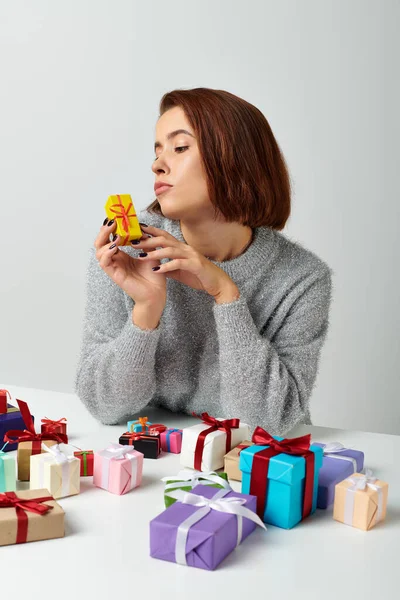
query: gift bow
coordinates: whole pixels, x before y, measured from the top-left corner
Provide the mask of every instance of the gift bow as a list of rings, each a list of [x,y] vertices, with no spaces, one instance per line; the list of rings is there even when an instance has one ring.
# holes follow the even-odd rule
[[[131,458],[125,455],[132,452],[132,447],[111,443],[109,447],[107,447],[105,451],[113,455],[109,457],[110,459],[121,460],[125,458]]]
[[[286,438],[280,441],[276,440],[267,432],[262,428],[258,426],[255,430],[252,437],[252,442],[257,445],[267,445],[270,447],[254,454],[251,474],[250,489],[250,495],[257,495],[257,514],[261,516],[264,514],[267,496],[268,476],[269,464],[272,457],[282,453],[298,456],[302,456],[306,460],[305,469],[305,479],[303,503],[302,517],[303,519],[311,513],[313,501],[314,477],[314,463],[315,459],[314,454],[310,449],[311,441],[311,434],[307,434],[299,437],[290,439]]]
[[[27,403],[21,400],[17,399],[17,401],[26,429],[24,430],[9,430],[4,437],[4,441],[11,443],[29,441],[27,442],[32,442],[32,454],[36,454],[40,453],[41,440],[53,440],[59,443],[67,443],[68,439],[66,435],[62,433],[49,432],[41,433],[36,433],[35,430],[33,420]]]
[[[353,464],[353,472],[357,472],[357,462],[355,458],[348,456],[343,456],[339,453],[350,449],[344,446],[339,442],[330,442],[332,443],[325,444],[323,448],[323,453],[326,457],[334,459],[344,460]]]
[[[52,446],[48,446],[42,442],[41,446],[44,451],[50,453],[53,459],[59,464],[63,464],[69,462],[75,458],[73,454],[68,454],[64,451],[60,449],[59,444],[54,445]]]
[[[111,205],[109,209],[111,213],[114,213],[116,219],[121,219],[122,226],[125,232],[129,234],[129,217],[137,217],[136,212],[130,213],[131,209],[133,210],[133,205],[131,201],[129,201],[127,207],[124,206],[121,200],[120,195],[116,195],[118,199],[118,203]]]
[[[181,490],[177,490],[170,492],[169,496],[185,504],[189,504],[198,508],[199,510],[192,514],[179,525],[177,533],[175,551],[175,559],[178,564],[187,565],[186,554],[186,543],[190,528],[213,510],[236,515],[238,528],[237,535],[237,547],[240,543],[242,538],[242,519],[247,518],[266,530],[266,526],[261,520],[256,513],[245,507],[246,499],[233,497],[229,498],[223,498],[231,490],[220,490],[210,499],[203,496]]]
[[[351,487],[356,491],[364,491],[368,487],[376,491],[377,491],[380,486],[375,485],[375,483],[378,479],[373,474],[372,469],[366,469],[366,473],[356,478],[352,477],[346,478],[352,485]]]
[[[194,460],[194,468],[197,470],[201,470],[202,457],[204,448],[205,438],[208,434],[218,430],[226,432],[226,453],[231,450],[231,429],[238,429],[240,425],[240,419],[235,418],[233,419],[219,420],[211,416],[206,412],[202,413],[200,416],[193,412],[193,416],[202,419],[203,423],[211,426],[199,434],[196,445]]]
[[[178,476],[164,477],[160,480],[163,482],[171,481],[165,487],[165,491],[178,488],[184,483],[192,488],[199,484],[203,485],[220,484],[224,489],[232,490],[232,489],[227,480],[219,476],[217,472],[213,471],[202,472],[200,471],[181,471],[176,475]],[[205,481],[200,481],[201,479]]]
[[[142,432],[145,432],[147,427],[148,427],[147,423],[148,421],[148,417],[139,417],[138,420],[134,421],[131,425],[130,427],[130,431],[133,432],[134,431],[134,427],[136,424],[140,424],[142,428]]]
[[[27,541],[28,525],[28,518],[26,511],[32,512],[41,515],[43,515],[54,507],[53,506],[40,504],[43,502],[50,501],[54,501],[54,497],[50,496],[27,499],[23,499],[18,497],[15,492],[6,492],[4,493],[0,493],[0,508],[15,508],[17,517],[17,526],[16,543],[24,543]]]
[[[46,417],[41,420],[41,423],[50,427],[57,427],[58,425],[62,425],[68,422],[66,418],[62,418],[58,420],[51,420]]]

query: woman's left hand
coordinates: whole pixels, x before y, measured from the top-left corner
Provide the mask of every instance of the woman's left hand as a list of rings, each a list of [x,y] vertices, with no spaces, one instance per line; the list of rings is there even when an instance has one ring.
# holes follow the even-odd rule
[[[149,259],[153,261],[167,258],[171,260],[161,265],[157,273],[163,274],[167,277],[172,278],[194,289],[204,290],[216,299],[230,293],[239,296],[238,288],[231,278],[221,269],[189,245],[180,241],[164,230],[151,226],[146,227],[142,226],[144,232],[153,236],[152,238],[142,239],[138,245],[132,244],[132,247],[140,249],[144,252],[150,251],[148,257],[137,257],[144,261]],[[162,249],[153,250],[158,247]]]

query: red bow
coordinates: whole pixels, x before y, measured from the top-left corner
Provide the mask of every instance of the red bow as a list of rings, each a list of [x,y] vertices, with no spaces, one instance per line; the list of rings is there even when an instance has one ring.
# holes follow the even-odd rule
[[[11,401],[11,395],[9,391],[5,389],[0,389],[0,414],[6,414],[8,410],[7,399],[7,395]]]
[[[121,219],[122,228],[128,235],[124,237],[123,242],[124,244],[129,238],[129,227],[130,223],[129,219],[137,216],[135,212],[131,213],[131,208],[133,211],[133,205],[131,201],[129,201],[127,207],[125,208],[119,195],[117,195],[118,203],[110,205],[110,212],[115,213],[115,220]]]
[[[15,508],[17,517],[17,527],[16,544],[27,542],[28,524],[28,517],[25,511],[29,511],[37,514],[42,515],[54,507],[52,506],[40,504],[41,502],[52,501],[55,499],[51,496],[41,497],[37,498],[23,499],[18,497],[15,492],[7,492],[3,493],[0,493],[0,508]]]
[[[67,420],[66,418],[62,418],[58,420],[51,420],[46,417],[41,420],[42,424],[53,426],[61,425],[67,422]]]
[[[160,448],[160,435],[158,431],[154,431],[153,433],[149,432],[144,433],[142,432],[126,432],[120,437],[128,440],[128,445],[133,445],[133,442],[141,440],[157,440],[158,451]]]
[[[257,514],[262,518],[265,510],[267,495],[269,462],[271,457],[275,456],[282,453],[304,457],[306,462],[305,469],[305,480],[302,515],[303,519],[311,513],[313,499],[314,477],[314,453],[310,451],[311,435],[309,434],[297,438],[287,439],[280,441],[273,438],[270,434],[260,427],[256,427],[251,440],[257,445],[268,445],[269,447],[255,454],[253,460],[250,485],[250,495],[257,495]]]
[[[231,450],[231,429],[238,429],[240,424],[240,419],[235,418],[221,421],[211,416],[206,412],[202,413],[200,416],[193,412],[193,416],[202,419],[205,424],[210,425],[210,427],[199,434],[196,444],[194,462],[194,469],[201,471],[201,466],[204,447],[205,439],[208,434],[218,430],[225,431],[226,435],[226,453]]]
[[[62,418],[58,420],[51,420],[46,417],[42,419],[41,433],[52,432],[57,432],[61,433],[66,434],[67,420],[66,418]]]
[[[16,399],[26,428],[25,430],[8,430],[4,436],[4,442],[14,443],[16,442],[20,443],[25,441],[32,442],[32,454],[41,454],[41,442],[44,440],[53,440],[59,443],[68,443],[68,439],[66,435],[62,433],[49,432],[41,433],[36,433],[35,430],[33,420],[30,411],[26,402]]]

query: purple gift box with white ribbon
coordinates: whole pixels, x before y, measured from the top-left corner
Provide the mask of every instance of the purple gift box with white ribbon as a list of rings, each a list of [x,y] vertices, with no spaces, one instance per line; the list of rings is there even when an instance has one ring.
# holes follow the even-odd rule
[[[324,455],[322,467],[319,472],[318,486],[317,507],[321,509],[325,509],[332,505],[334,501],[335,491],[336,484],[340,482],[363,469],[364,463],[364,453],[358,450],[347,448],[338,442],[326,443],[328,444],[313,442],[313,444],[323,448]]]
[[[192,491],[175,490],[168,492],[176,501],[150,522],[150,555],[154,558],[189,566],[210,570],[214,570],[257,526],[267,529],[256,513],[257,498],[254,496],[197,484]]]

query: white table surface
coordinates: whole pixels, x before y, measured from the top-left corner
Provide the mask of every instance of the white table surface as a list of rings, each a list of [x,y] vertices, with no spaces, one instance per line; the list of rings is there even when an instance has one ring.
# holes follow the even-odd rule
[[[142,485],[125,495],[117,496],[93,486],[91,477],[81,478],[81,494],[57,500],[65,511],[66,536],[60,539],[0,547],[0,587],[2,597],[11,592],[15,598],[22,598],[23,591],[30,600],[49,598],[93,598],[97,600],[140,596],[149,598],[194,599],[289,599],[328,600],[336,598],[391,599],[398,597],[398,562],[400,546],[400,436],[301,426],[291,432],[290,436],[311,432],[313,441],[337,441],[365,451],[365,465],[373,469],[375,475],[389,483],[389,500],[386,520],[367,532],[336,522],[332,517],[332,509],[319,511],[289,531],[269,525],[266,532],[258,528],[212,572],[150,558],[149,553],[149,521],[164,509],[162,476],[175,474],[180,470],[179,455],[164,453],[157,460],[145,459]],[[0,388],[7,388],[13,396],[26,401],[35,417],[37,432],[42,417],[68,419],[69,442],[84,449],[101,450],[127,429],[123,426],[102,426],[87,411],[75,395],[23,388],[0,383]],[[155,410],[142,412],[153,422],[162,422],[170,426],[185,427],[199,421],[190,417]],[[18,482],[17,489],[27,489],[29,484]],[[232,487],[240,492],[240,483],[232,482]]]

